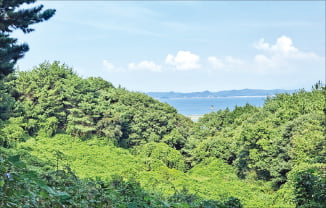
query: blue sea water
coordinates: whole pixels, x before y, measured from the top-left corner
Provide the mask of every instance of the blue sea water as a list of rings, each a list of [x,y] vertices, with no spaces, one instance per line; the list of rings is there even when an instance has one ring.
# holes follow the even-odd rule
[[[254,106],[262,107],[266,99],[265,95],[260,97],[224,97],[202,98],[161,98],[157,99],[161,102],[164,102],[169,104],[178,110],[178,113],[188,116],[189,115],[201,115],[222,109],[228,108],[231,110],[235,108],[235,106],[243,106],[248,103]]]

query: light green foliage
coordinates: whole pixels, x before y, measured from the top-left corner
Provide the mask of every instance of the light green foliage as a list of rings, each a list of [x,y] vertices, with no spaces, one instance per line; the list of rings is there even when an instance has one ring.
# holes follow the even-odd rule
[[[6,121],[2,129],[0,129],[0,141],[2,141],[2,146],[7,147],[11,147],[15,146],[16,143],[19,142],[27,140],[28,136],[25,131],[24,128],[25,128],[25,124],[22,117],[13,117]]]
[[[172,169],[172,168],[183,171],[185,170],[185,165],[183,161],[183,157],[180,152],[170,147],[166,144],[164,143],[160,143],[150,142],[148,143],[134,148],[133,152],[138,155],[145,159],[145,163],[148,167],[148,170],[152,170],[154,164],[154,168],[160,162],[167,166],[167,167]]]
[[[221,160],[218,159],[208,158],[190,170],[189,174],[193,178],[195,182],[191,182],[193,187],[196,187],[195,190],[200,196],[208,195],[212,199],[216,198],[217,196],[221,197],[217,199],[233,196],[239,198],[244,205],[244,207],[277,207],[271,198],[273,198],[273,192],[271,192],[267,184],[259,183],[259,182],[239,180],[235,173],[235,169]],[[291,207],[291,205],[283,202],[283,207]]]
[[[55,117],[50,117],[46,118],[44,122],[42,124],[41,130],[39,131],[42,131],[38,134],[42,135],[42,133],[46,134],[43,136],[47,136],[49,137],[53,136],[56,132],[58,128],[58,124],[59,122],[57,118]]]
[[[132,154],[127,150],[119,148],[107,143],[107,141],[95,138],[84,141],[77,139],[67,135],[57,135],[52,138],[43,137],[32,139],[20,144],[20,148],[28,150],[31,154],[37,157],[44,162],[51,164],[54,170],[58,164],[58,170],[64,170],[68,165],[76,175],[81,178],[100,178],[108,182],[117,175],[123,176],[124,180],[134,180],[139,182],[144,189],[150,192],[163,194],[163,196],[168,197],[180,192],[185,188],[189,193],[206,200],[216,200],[223,201],[230,197],[234,197],[239,198],[244,205],[248,207],[274,207],[274,202],[268,199],[273,197],[273,192],[270,191],[267,185],[263,185],[255,182],[242,181],[237,178],[235,169],[221,160],[210,158],[203,161],[186,173],[174,168],[182,169],[184,167],[180,153],[163,143],[149,143],[142,146],[135,147]]]
[[[178,201],[174,198],[165,198],[158,194],[154,193],[150,193],[142,189],[139,183],[133,180],[126,181],[120,176],[113,176],[111,180],[107,182],[98,179],[92,180],[90,179],[82,180],[75,175],[68,166],[62,170],[39,173],[31,170],[29,166],[22,160],[20,155],[15,155],[5,152],[0,148],[0,173],[3,177],[0,178],[0,207],[69,207],[73,208],[82,207],[146,207],[179,207],[180,202],[185,205],[181,207],[201,207],[199,205],[207,201],[196,196],[196,202],[184,200],[187,198],[186,193],[178,193]],[[224,202],[211,201],[212,208],[227,207],[223,205],[230,204],[241,208],[241,203],[236,199],[230,199]],[[62,157],[62,153],[58,154],[59,150],[55,155]]]
[[[303,162],[310,163],[326,163],[326,153],[325,126],[326,122],[325,115],[320,112],[316,113],[312,113],[301,116],[296,119],[292,122],[287,125],[286,130],[289,135],[290,134],[292,149],[290,155],[295,163],[299,163]]]
[[[94,139],[85,141],[66,135],[59,134],[52,138],[42,137],[28,140],[25,144],[21,144],[24,149],[34,150],[30,153],[40,158],[40,160],[46,161],[54,167],[56,166],[58,159],[59,161],[59,168],[62,169],[67,165],[71,167],[74,172],[81,178],[98,177],[105,179],[113,175],[124,175],[126,178],[132,175],[132,172],[128,172],[128,167],[135,171],[142,168],[142,165],[136,161],[132,155],[126,150],[120,148],[116,148],[111,144],[107,143],[107,141],[99,139]],[[60,157],[56,154],[59,150],[62,154]]]

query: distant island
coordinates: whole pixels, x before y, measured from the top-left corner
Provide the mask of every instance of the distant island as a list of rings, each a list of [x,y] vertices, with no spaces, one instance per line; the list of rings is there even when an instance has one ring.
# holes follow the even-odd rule
[[[281,93],[292,93],[298,90],[271,89],[273,90],[255,89],[243,89],[241,90],[232,90],[213,92],[208,91],[196,92],[185,93],[177,92],[150,92],[144,93],[154,98],[199,98],[218,97],[222,97],[243,96],[272,96]]]

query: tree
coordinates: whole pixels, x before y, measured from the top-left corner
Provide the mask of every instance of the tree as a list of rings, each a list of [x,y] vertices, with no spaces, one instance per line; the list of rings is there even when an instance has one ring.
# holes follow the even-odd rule
[[[0,121],[3,120],[8,120],[11,115],[14,107],[15,101],[15,99],[10,95],[8,87],[3,81],[4,80],[0,80]]]
[[[325,191],[326,184],[325,175],[320,172],[324,172],[323,170],[319,170],[315,168],[311,168],[306,170],[300,171],[294,174],[293,178],[294,200],[296,207],[305,208],[320,208],[325,207],[325,202],[326,198]]]
[[[54,15],[55,11],[54,9],[48,9],[43,11],[43,4],[35,7],[22,9],[21,6],[24,4],[30,4],[35,2],[37,0],[0,0],[0,78],[1,78],[12,72],[16,63],[18,59],[22,58],[29,49],[28,45],[26,43],[18,44],[16,38],[12,38],[8,35],[15,30],[19,29],[25,33],[31,33],[34,29],[28,27],[33,24],[38,23],[50,19]]]
[[[165,165],[169,168],[174,168],[182,171],[185,169],[185,165],[183,161],[183,157],[180,152],[168,146],[167,144],[163,143],[150,142],[143,145],[135,147],[132,153],[140,155],[144,160],[145,164],[147,165],[149,170],[150,170],[154,167],[160,166],[160,163]]]

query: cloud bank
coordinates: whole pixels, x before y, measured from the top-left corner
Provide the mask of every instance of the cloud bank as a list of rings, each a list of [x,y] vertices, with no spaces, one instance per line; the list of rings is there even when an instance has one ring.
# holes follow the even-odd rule
[[[144,71],[153,72],[176,71],[190,71],[196,69],[206,69],[206,71],[217,71],[249,73],[282,74],[290,72],[305,73],[313,67],[317,70],[319,75],[325,60],[326,59],[312,52],[308,52],[302,51],[295,47],[291,38],[285,36],[281,36],[272,44],[267,42],[262,38],[253,44],[253,48],[256,49],[256,53],[246,59],[230,56],[224,56],[220,57],[214,56],[209,56],[201,61],[200,56],[189,51],[179,50],[175,55],[169,54],[166,57],[163,63],[159,64],[155,63],[154,61],[144,60],[137,63],[130,63],[125,67],[119,67],[119,70],[110,62],[105,59],[102,63],[106,70],[110,71],[127,71],[131,72]]]
[[[248,72],[266,72],[271,73],[283,71],[283,72],[296,70],[299,71],[308,70],[307,65],[311,64],[312,65],[321,64],[326,59],[312,52],[305,52],[300,50],[294,46],[292,39],[286,36],[282,36],[278,38],[274,44],[267,43],[262,37],[260,40],[253,44],[253,48],[257,49],[258,53],[253,56],[252,59],[244,60],[230,56],[223,57],[219,57],[211,56],[207,58],[209,64],[212,69],[225,70],[244,70]]]

